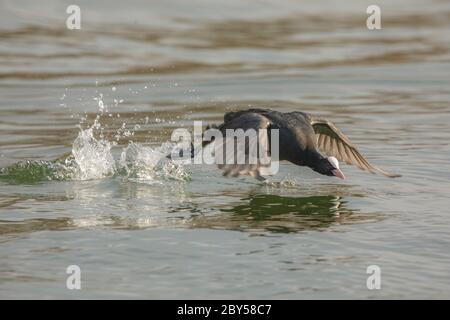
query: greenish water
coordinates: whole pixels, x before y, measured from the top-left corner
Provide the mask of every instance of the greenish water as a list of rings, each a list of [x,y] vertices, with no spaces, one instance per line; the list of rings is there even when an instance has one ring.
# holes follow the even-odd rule
[[[77,31],[65,29],[65,10],[71,1],[2,1],[0,11],[0,298],[345,298],[450,298],[450,214],[449,210],[450,152],[450,5],[445,1],[380,1],[383,30],[370,31],[365,27],[366,9],[372,2],[350,1],[343,4],[332,1],[302,4],[292,1],[258,1],[246,4],[239,1],[220,1],[212,5],[202,1],[162,1],[149,4],[144,1],[78,1],[82,11],[82,29]],[[192,128],[193,120],[219,124],[225,111],[251,107],[268,107],[282,111],[302,110],[332,119],[374,164],[404,176],[396,180],[368,174],[353,167],[341,165],[348,180],[339,181],[284,162],[272,185],[263,185],[250,178],[224,178],[216,168],[204,165],[177,165],[160,159],[169,146],[171,131],[179,127]],[[78,264],[82,273],[82,290],[66,289],[66,267]],[[377,264],[382,271],[381,290],[368,290],[366,268]]]

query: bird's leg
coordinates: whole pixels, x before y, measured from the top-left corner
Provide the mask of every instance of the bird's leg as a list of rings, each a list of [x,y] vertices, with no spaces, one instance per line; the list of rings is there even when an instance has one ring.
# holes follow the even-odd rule
[[[266,184],[270,181],[269,180],[258,173],[259,174],[255,175],[255,177],[256,179],[264,184]]]

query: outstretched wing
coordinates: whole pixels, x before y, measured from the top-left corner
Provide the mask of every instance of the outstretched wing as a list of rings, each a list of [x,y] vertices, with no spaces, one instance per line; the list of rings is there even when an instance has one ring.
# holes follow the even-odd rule
[[[248,175],[263,180],[263,175],[269,175],[273,174],[270,169],[271,165],[270,152],[270,143],[269,139],[271,123],[269,119],[257,113],[247,112],[227,117],[225,115],[225,122],[216,128],[221,131],[223,138],[221,141],[214,140],[214,147],[216,159],[221,158],[224,162],[217,164],[219,168],[223,170],[225,176],[233,176]],[[240,139],[230,138],[227,134],[227,129],[236,130],[242,130],[245,134],[254,133],[253,139],[249,138]],[[231,153],[227,151],[227,145],[231,144],[235,152]],[[244,158],[238,159],[240,151]]]
[[[390,173],[370,164],[360,153],[357,149],[345,135],[331,122],[327,120],[311,117],[311,125],[313,126],[317,139],[318,148],[322,150],[327,155],[336,157],[339,161],[344,161],[348,164],[355,165],[361,169],[374,173],[378,172],[388,177],[399,177],[402,175]]]

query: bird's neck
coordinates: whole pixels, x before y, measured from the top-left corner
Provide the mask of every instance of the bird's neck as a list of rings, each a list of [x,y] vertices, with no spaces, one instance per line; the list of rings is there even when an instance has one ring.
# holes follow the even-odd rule
[[[320,153],[315,150],[306,150],[300,151],[292,153],[287,154],[285,158],[282,158],[282,160],[287,160],[297,165],[302,166],[307,166],[311,168],[315,168],[322,160],[324,158]]]
[[[315,168],[320,164],[325,157],[317,151],[315,150],[311,150],[313,151],[308,152],[306,157],[305,158],[305,165],[314,169]]]

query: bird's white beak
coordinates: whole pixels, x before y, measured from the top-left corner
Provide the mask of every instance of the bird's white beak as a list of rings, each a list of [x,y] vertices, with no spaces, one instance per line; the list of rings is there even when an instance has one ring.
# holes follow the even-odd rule
[[[335,175],[333,176],[335,176],[342,179],[345,179],[345,175],[343,173],[340,169],[336,169],[331,172]]]

